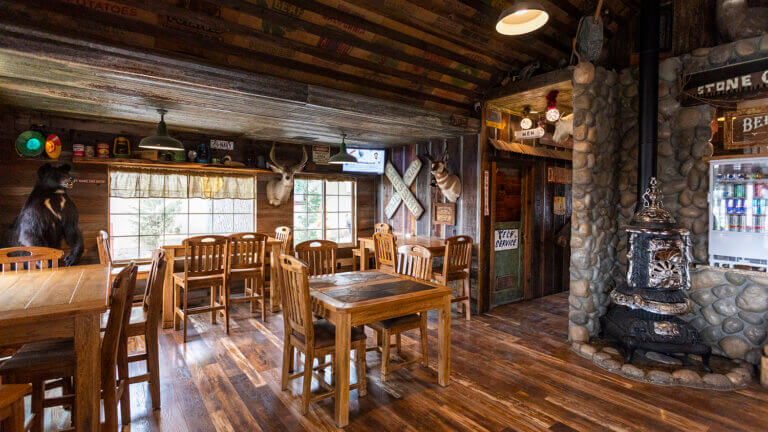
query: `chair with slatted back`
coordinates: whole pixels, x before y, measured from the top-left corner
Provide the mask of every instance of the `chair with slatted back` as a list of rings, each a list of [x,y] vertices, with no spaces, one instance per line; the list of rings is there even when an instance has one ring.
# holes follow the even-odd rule
[[[353,259],[353,269],[358,268],[358,261],[362,259],[362,249],[363,245],[359,245],[359,247],[352,249]],[[391,233],[392,231],[391,226],[386,223],[376,223],[374,226],[374,233],[379,232],[386,232]]]
[[[41,269],[50,268],[59,268],[59,260],[63,255],[62,250],[44,247],[12,247],[10,248],[4,248],[0,249],[0,272],[4,273],[9,272]]]
[[[295,248],[295,252],[297,257],[309,265],[309,276],[318,276],[328,274],[335,274],[336,270],[338,243],[326,240],[310,240],[298,244]]]
[[[230,261],[227,273],[229,283],[236,281],[244,281],[244,292],[242,297],[230,297],[230,302],[250,301],[250,310],[253,314],[255,301],[261,304],[262,321],[266,322],[265,271],[265,259],[268,236],[260,233],[237,233],[229,236]]]
[[[395,272],[397,265],[397,252],[395,242],[395,238],[393,234],[385,232],[378,232],[373,235],[376,265],[376,269]]]
[[[145,361],[147,373],[129,378],[131,384],[143,382],[148,382],[153,409],[160,409],[159,347],[158,330],[162,313],[162,297],[167,263],[165,258],[166,254],[164,250],[158,248],[153,253],[147,282],[141,303],[132,305],[128,326],[123,330],[126,334],[125,343],[121,344],[118,369],[124,376],[128,377],[128,363]],[[127,339],[133,337],[144,337],[144,352],[128,355]],[[102,315],[102,332],[107,328],[109,313]],[[123,413],[123,418],[127,414]]]
[[[23,432],[25,428],[24,396],[31,391],[31,385],[27,384],[0,384],[0,430],[7,432]]]
[[[275,229],[275,239],[276,239],[282,242],[282,252],[287,254],[291,253],[292,247],[292,232],[290,227],[284,226],[280,226]]]
[[[110,265],[112,268],[112,272],[111,276],[112,278],[128,264],[116,263],[112,260],[111,245],[110,235],[105,231],[101,230],[97,236],[97,246],[99,258],[99,263],[103,265]],[[136,265],[138,269],[137,274],[137,279],[140,280],[147,279],[150,270],[151,264],[144,264],[140,263]]]
[[[314,371],[328,366],[329,364],[314,365],[314,360],[324,358],[335,353],[335,325],[323,319],[315,321],[313,317],[308,279],[309,267],[305,262],[283,253],[280,258],[283,286],[282,304],[284,320],[284,347],[281,380],[281,389],[286,391],[290,380],[303,376],[303,386],[301,412],[303,416],[307,414],[310,400],[314,401],[334,395],[332,387],[326,384],[325,379]],[[350,386],[350,390],[357,388],[360,396],[364,396],[367,392],[365,372],[365,333],[361,327],[352,327],[350,339],[356,365],[357,383]],[[304,371],[294,373],[293,368],[294,349],[305,354]],[[313,397],[310,392],[313,375],[317,376],[319,385],[325,388],[327,392]]]
[[[473,241],[471,237],[462,235],[448,238],[446,243],[442,269],[434,269],[432,278],[440,284],[447,285],[451,282],[456,281],[462,281],[461,294],[453,297],[451,301],[461,303],[466,319],[470,321],[470,270]]]
[[[381,377],[382,381],[387,381],[393,371],[413,363],[421,362],[424,367],[428,366],[428,351],[427,312],[373,322],[366,325],[374,330],[377,336],[377,346],[367,350],[377,350],[382,352],[382,362]],[[403,245],[398,248],[398,273],[418,279],[428,281],[430,280],[432,269],[433,255],[427,248],[417,245]],[[391,335],[395,335],[396,341],[395,345],[398,355],[402,356],[401,333],[418,328],[420,332],[420,341],[421,355],[394,365],[390,363],[390,343]]]
[[[226,277],[227,262],[229,258],[228,248],[229,240],[226,236],[209,235],[186,238],[183,242],[185,251],[184,272],[173,273],[174,291],[174,329],[178,330],[183,325],[183,342],[187,342],[187,326],[189,314],[211,313],[211,323],[216,324],[216,315],[218,311],[224,311],[226,332],[229,335],[229,314],[228,289]],[[188,304],[189,291],[210,289],[210,305],[190,308]]]
[[[4,383],[32,383],[32,412],[35,418],[31,426],[33,432],[42,432],[44,424],[44,408],[54,406],[75,404],[71,384],[75,374],[76,362],[75,348],[73,339],[55,339],[47,341],[26,344],[8,360],[0,364],[0,376]],[[126,334],[123,330],[127,328],[130,317],[131,300],[136,283],[136,264],[130,263],[113,280],[110,298],[110,313],[101,343],[101,394],[104,401],[104,430],[117,431],[117,403],[121,404],[124,424],[130,423],[128,384],[127,376],[121,373],[119,379],[116,375],[121,344],[125,343]],[[64,387],[64,396],[45,399],[45,388],[51,388],[54,384]],[[52,383],[48,380],[57,380]]]

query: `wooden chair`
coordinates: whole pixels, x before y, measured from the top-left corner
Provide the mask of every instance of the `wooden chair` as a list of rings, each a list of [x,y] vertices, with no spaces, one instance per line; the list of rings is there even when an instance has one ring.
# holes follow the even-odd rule
[[[111,277],[112,278],[128,264],[118,264],[113,262],[111,250],[109,234],[105,231],[101,230],[97,236],[97,246],[99,257],[99,263],[103,265],[110,265],[113,269]],[[142,280],[147,279],[150,271],[151,264],[137,264],[137,279]]]
[[[31,431],[42,432],[44,425],[44,408],[53,406],[74,404],[74,397],[71,384],[75,373],[76,359],[74,343],[73,339],[56,339],[48,341],[26,344],[8,360],[0,365],[0,375],[5,383],[32,383],[32,411],[35,416]],[[117,381],[116,371],[121,343],[125,343],[126,334],[121,330],[127,327],[130,316],[131,301],[136,280],[136,265],[131,263],[121,271],[113,281],[110,299],[110,315],[101,344],[101,391],[105,417],[104,430],[111,431],[117,430],[117,405],[119,400],[123,414],[123,424],[130,423],[130,405],[127,378],[123,373]],[[63,386],[66,395],[45,400],[45,390],[56,386]],[[45,381],[58,380],[52,384]]]
[[[463,281],[460,295],[453,297],[451,301],[461,303],[466,316],[466,320],[470,320],[470,269],[473,241],[471,237],[467,236],[455,236],[447,239],[442,269],[436,269],[433,273],[432,278],[440,284],[447,285],[451,282],[456,281]]]
[[[10,248],[4,248],[0,249],[0,273],[51,268],[59,268],[59,260],[63,255],[62,250],[44,247],[12,247]]]
[[[427,313],[423,312],[385,320],[373,322],[367,325],[375,331],[377,336],[377,346],[367,350],[378,350],[382,352],[381,380],[385,382],[389,379],[391,372],[410,364],[420,361],[424,367],[428,367],[428,348]],[[398,273],[422,280],[429,281],[431,276],[433,257],[432,253],[423,246],[415,245],[404,245],[398,248]],[[393,365],[390,362],[390,336],[395,334],[396,340],[395,348],[402,357],[401,333],[419,328],[420,334],[421,355],[412,359]]]
[[[363,268],[358,266],[358,261],[362,259],[362,245],[357,248],[352,249],[353,259],[353,269],[358,268]],[[379,232],[386,232],[391,233],[392,231],[391,226],[386,223],[378,223],[374,225],[374,233]]]
[[[4,432],[22,432],[26,430],[25,423],[24,396],[30,392],[32,387],[30,384],[0,384],[0,429]]]
[[[126,337],[120,347],[120,352],[118,369],[128,380],[129,384],[148,382],[153,409],[160,409],[159,346],[158,330],[162,313],[162,298],[166,266],[165,251],[159,248],[153,252],[152,262],[142,302],[132,305],[128,324],[124,331]],[[127,342],[130,337],[144,337],[144,353],[128,355]],[[138,362],[145,361],[147,373],[132,377],[128,376],[128,363]],[[109,313],[102,315],[102,331],[107,329]],[[125,412],[122,417],[126,417]]]
[[[332,365],[335,351],[335,325],[323,319],[314,322],[308,281],[309,269],[307,264],[289,255],[282,254],[280,258],[283,286],[282,305],[284,313],[284,347],[281,380],[281,390],[286,390],[290,380],[303,376],[303,386],[301,412],[303,416],[307,414],[310,400],[314,401],[333,395],[333,389],[326,384],[323,377],[313,371],[327,367],[328,363],[313,367],[315,358],[322,359],[329,355],[332,359],[330,365]],[[357,383],[350,386],[350,390],[357,388],[360,396],[364,396],[367,392],[365,372],[365,331],[360,327],[353,327],[351,331],[351,349],[355,351]],[[305,354],[303,371],[294,373],[293,357],[295,349]],[[327,392],[313,397],[310,393],[313,374],[316,375],[320,386],[326,388]],[[332,367],[332,382],[336,367]]]
[[[397,267],[397,253],[395,243],[395,238],[393,234],[384,232],[378,232],[373,235],[375,254],[376,268],[382,270],[395,272]]]
[[[282,253],[290,254],[292,250],[292,232],[290,227],[284,226],[280,226],[275,229],[275,239],[276,239],[282,242]]]
[[[309,276],[316,276],[328,274],[335,274],[336,270],[338,244],[334,242],[326,240],[310,240],[298,244],[295,248],[296,256],[309,265]]]
[[[242,297],[230,297],[230,302],[245,301],[250,301],[250,312],[254,313],[254,304],[257,300],[261,305],[262,321],[266,322],[265,272],[266,266],[265,258],[268,236],[260,233],[240,233],[229,236],[229,245],[230,257],[227,272],[228,282],[230,286],[233,281],[244,280],[244,292]]]
[[[228,246],[230,241],[226,236],[208,235],[186,238],[183,243],[185,249],[184,272],[173,273],[174,293],[174,329],[178,330],[183,324],[183,342],[187,342],[187,324],[189,315],[209,312],[211,316],[211,323],[216,324],[216,315],[218,311],[224,311],[226,328],[226,333],[229,334],[229,314],[228,289],[226,277],[227,262],[229,258]],[[210,306],[204,306],[192,308],[188,308],[188,295],[190,291],[210,289]]]

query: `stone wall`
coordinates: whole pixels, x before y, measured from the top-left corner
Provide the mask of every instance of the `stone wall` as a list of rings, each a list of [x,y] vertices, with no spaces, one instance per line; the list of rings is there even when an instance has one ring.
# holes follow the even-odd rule
[[[714,353],[756,364],[760,361],[762,345],[766,342],[768,334],[768,274],[703,266],[692,271],[693,288],[688,293],[696,312],[682,318],[689,321],[700,333],[705,343],[712,347]]]
[[[569,339],[574,342],[584,342],[599,333],[599,317],[605,313],[610,302],[608,294],[614,287],[612,273],[616,265],[616,216],[618,197],[616,190],[617,181],[615,168],[618,162],[619,130],[617,126],[619,84],[616,72],[594,67],[591,63],[580,63],[573,72],[574,120],[572,237],[571,241]]]

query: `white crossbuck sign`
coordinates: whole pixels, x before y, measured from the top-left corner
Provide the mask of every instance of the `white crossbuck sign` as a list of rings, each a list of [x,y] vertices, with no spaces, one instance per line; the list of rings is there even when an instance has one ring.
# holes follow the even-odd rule
[[[414,216],[418,219],[422,214],[424,210],[410,189],[418,174],[422,166],[421,160],[417,158],[410,165],[406,171],[404,177],[401,178],[395,167],[388,161],[385,168],[385,174],[392,184],[395,191],[385,209],[386,218],[391,219],[397,210],[401,202],[405,201],[405,205]]]

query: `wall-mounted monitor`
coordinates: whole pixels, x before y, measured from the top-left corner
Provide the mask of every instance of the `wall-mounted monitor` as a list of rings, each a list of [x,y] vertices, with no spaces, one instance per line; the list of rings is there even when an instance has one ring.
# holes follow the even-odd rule
[[[354,163],[343,163],[343,172],[371,173],[382,174],[384,173],[385,160],[385,150],[381,149],[358,149],[348,148],[348,153],[356,158],[358,162]]]

